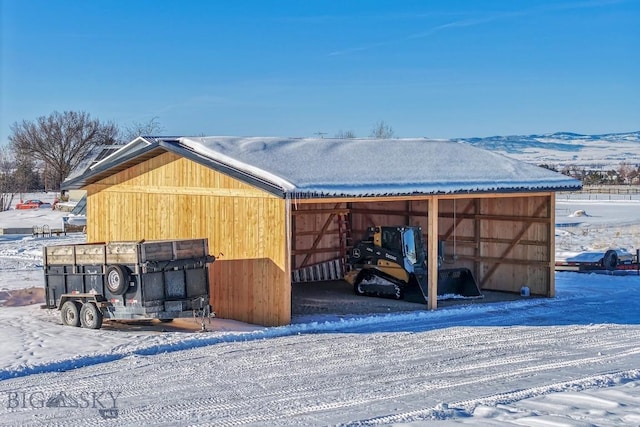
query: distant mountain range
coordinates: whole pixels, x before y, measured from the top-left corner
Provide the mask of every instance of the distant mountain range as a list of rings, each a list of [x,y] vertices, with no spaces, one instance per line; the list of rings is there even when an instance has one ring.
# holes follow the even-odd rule
[[[552,165],[560,168],[567,165],[576,165],[588,168],[594,168],[613,167],[622,163],[628,163],[634,165],[640,165],[640,131],[635,132],[594,135],[585,135],[568,132],[560,132],[549,134],[533,135],[496,136],[481,138],[459,138],[454,140],[468,143],[489,150],[501,153],[530,163]]]

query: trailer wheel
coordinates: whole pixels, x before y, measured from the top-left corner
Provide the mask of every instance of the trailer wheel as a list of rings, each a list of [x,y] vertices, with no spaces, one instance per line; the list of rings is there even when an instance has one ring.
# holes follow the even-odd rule
[[[618,264],[618,256],[616,251],[614,250],[608,250],[605,254],[602,260],[602,266],[606,269],[610,271],[611,271],[615,270]]]
[[[173,322],[174,319],[172,318],[162,318],[164,319],[160,319],[159,318],[160,322],[165,323],[169,323]]]
[[[90,329],[98,329],[102,326],[103,316],[101,312],[94,303],[87,302],[82,305],[80,312],[80,320],[82,327]]]
[[[106,275],[106,287],[112,294],[116,295],[120,295],[124,294],[127,290],[129,286],[129,276],[128,271],[125,267],[118,265],[113,265],[108,267]]]
[[[81,305],[79,302],[68,300],[62,305],[61,310],[61,318],[64,325],[76,327],[80,327],[80,315]]]

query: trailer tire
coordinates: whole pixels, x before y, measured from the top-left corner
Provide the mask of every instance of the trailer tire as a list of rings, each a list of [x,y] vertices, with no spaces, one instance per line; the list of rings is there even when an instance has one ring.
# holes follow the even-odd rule
[[[69,300],[62,305],[61,310],[61,318],[64,325],[69,326],[75,327],[79,327],[81,323],[80,318],[81,303]]]
[[[127,268],[123,266],[119,265],[112,265],[108,267],[106,274],[105,283],[106,288],[109,292],[115,295],[120,295],[125,294],[129,286],[129,274]]]
[[[173,322],[174,319],[172,318],[161,318],[163,319],[159,319],[161,323],[169,323]]]
[[[618,264],[618,256],[616,251],[614,250],[608,250],[605,254],[602,260],[602,266],[606,269],[610,271],[611,271],[615,270]]]
[[[100,329],[103,321],[103,317],[102,313],[94,303],[90,302],[87,302],[82,305],[80,312],[80,321],[83,328],[92,329]]]

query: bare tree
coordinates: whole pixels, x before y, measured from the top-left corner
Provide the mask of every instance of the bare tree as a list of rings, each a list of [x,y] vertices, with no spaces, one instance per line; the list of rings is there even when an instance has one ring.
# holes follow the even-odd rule
[[[394,132],[392,127],[385,122],[386,121],[381,120],[375,124],[371,132],[370,137],[377,139],[389,139],[394,137]]]
[[[12,178],[13,167],[9,153],[6,147],[0,147],[0,211],[5,211],[9,209],[15,194],[15,189]]]
[[[621,183],[629,183],[630,179],[630,175],[632,174],[633,170],[633,166],[630,164],[626,162],[622,162],[619,167],[618,171],[619,178]]]
[[[335,137],[341,139],[349,139],[356,138],[356,135],[354,131],[353,130],[349,130],[343,131],[342,129],[337,132],[335,136]]]
[[[13,186],[12,191],[22,193],[33,191],[38,191],[43,188],[41,176],[35,163],[31,158],[23,156],[16,158],[12,163],[12,168]]]
[[[140,136],[156,136],[163,132],[164,128],[159,124],[159,117],[155,116],[145,123],[139,122],[133,122],[122,130],[119,138],[123,143],[127,143]]]
[[[42,161],[47,172],[52,176],[54,189],[59,189],[62,182],[69,174],[87,155],[94,146],[102,144],[115,144],[118,133],[118,127],[112,123],[102,123],[96,119],[91,119],[89,113],[68,111],[61,113],[56,111],[49,115],[40,117],[33,122],[25,120],[21,123],[16,122],[11,127],[12,133],[9,137],[10,144],[17,157],[23,156]]]

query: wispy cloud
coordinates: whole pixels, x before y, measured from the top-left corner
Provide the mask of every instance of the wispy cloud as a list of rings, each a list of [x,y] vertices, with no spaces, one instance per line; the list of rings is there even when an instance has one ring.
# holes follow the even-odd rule
[[[440,25],[423,32],[410,35],[405,40],[413,39],[424,38],[445,30],[457,28],[472,27],[511,17],[524,15],[524,12],[512,12],[508,13],[504,13],[482,18],[463,20],[456,21]]]
[[[393,45],[409,40],[424,38],[431,36],[439,32],[451,29],[476,26],[484,24],[501,19],[524,14],[523,12],[514,12],[510,13],[504,13],[482,18],[462,20],[455,21],[433,27],[423,32],[412,34],[400,39],[388,40],[357,47],[344,49],[335,51],[329,53],[328,56],[336,56],[349,54],[373,49],[379,47]]]
[[[412,34],[404,38],[378,42],[357,47],[341,49],[329,53],[328,56],[337,56],[350,54],[369,50],[384,46],[388,46],[404,42],[404,41],[429,37],[443,31],[452,30],[459,28],[472,27],[486,24],[500,20],[564,10],[571,10],[603,7],[637,0],[590,0],[585,1],[561,3],[540,7],[511,12],[497,13],[493,15],[478,18],[454,21],[433,27],[423,32]]]

